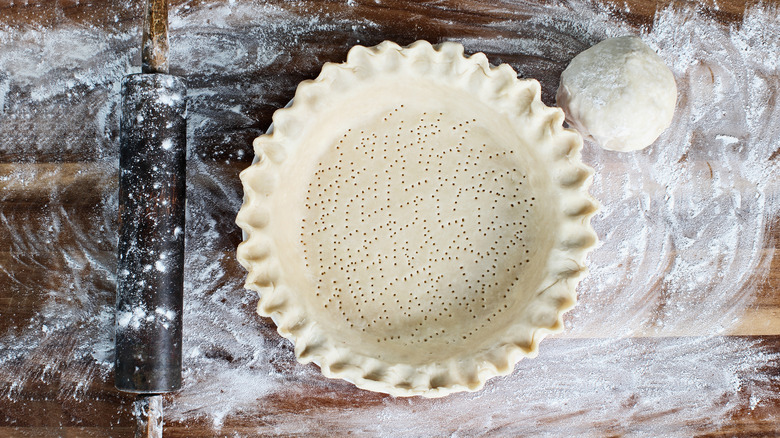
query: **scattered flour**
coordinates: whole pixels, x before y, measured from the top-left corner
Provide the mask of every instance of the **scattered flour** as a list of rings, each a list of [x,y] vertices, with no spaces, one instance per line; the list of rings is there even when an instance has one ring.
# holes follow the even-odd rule
[[[236,417],[259,418],[256,434],[301,434],[312,430],[414,436],[453,432],[455,436],[544,434],[551,436],[613,433],[646,436],[690,436],[692,424],[722,425],[739,405],[755,409],[778,400],[778,355],[743,339],[712,336],[729,330],[754,303],[756,287],[768,275],[772,254],[766,251],[768,231],[780,213],[779,107],[780,73],[780,13],[769,5],[750,8],[742,24],[726,27],[687,7],[659,11],[652,26],[641,30],[642,39],[656,49],[675,74],[680,96],[674,123],[655,145],[639,153],[617,154],[586,144],[584,159],[597,170],[591,192],[604,206],[593,222],[602,242],[590,257],[590,274],[579,287],[580,303],[566,318],[566,336],[545,340],[537,359],[521,361],[512,375],[491,380],[484,391],[436,400],[396,399],[356,390],[349,384],[323,378],[315,367],[297,365],[290,345],[253,312],[257,297],[242,289],[243,273],[233,254],[241,234],[233,222],[243,197],[236,173],[251,160],[251,138],[258,134],[259,114],[285,104],[299,79],[316,74],[323,61],[317,40],[334,33],[353,35],[344,45],[382,36],[382,25],[352,18],[350,11],[328,15],[254,2],[184,4],[171,11],[172,66],[189,84],[187,252],[184,321],[185,388],[166,400],[166,419],[177,422],[208,421],[219,430]],[[75,404],[85,399],[92,382],[109,380],[113,363],[113,347],[118,158],[118,85],[123,75],[136,71],[137,30],[129,27],[113,33],[63,22],[50,29],[0,29],[0,152],[27,161],[97,160],[84,171],[97,175],[98,201],[93,205],[68,205],[64,187],[51,187],[47,208],[30,211],[0,205],[0,228],[10,246],[10,258],[0,266],[2,281],[23,296],[43,296],[31,318],[17,320],[16,328],[0,335],[0,396],[23,404],[23,391],[42,381],[54,388],[52,396]],[[609,10],[578,0],[565,5],[496,5],[530,12],[522,18],[489,23],[497,38],[456,38],[470,51],[486,51],[493,61],[511,62],[522,76],[539,77],[549,104],[561,71],[575,54],[604,38],[637,32]],[[352,399],[346,406],[315,402],[306,412],[278,408],[284,400],[305,400]],[[301,58],[291,79],[268,79],[260,73],[292,61],[292,53]],[[22,167],[0,179],[20,183],[49,175]],[[119,325],[150,316],[171,319],[167,309],[119,315]],[[24,283],[22,273],[30,269],[47,273],[35,284]],[[699,337],[673,337],[694,327]],[[12,424],[17,420],[0,412],[0,422]]]

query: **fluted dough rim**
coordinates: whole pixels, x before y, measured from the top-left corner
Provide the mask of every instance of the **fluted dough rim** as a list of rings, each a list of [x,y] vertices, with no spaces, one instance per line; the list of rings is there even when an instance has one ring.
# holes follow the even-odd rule
[[[541,102],[539,82],[532,80],[520,80],[509,65],[491,66],[482,52],[465,58],[463,45],[448,42],[434,46],[422,40],[405,47],[387,41],[373,47],[354,46],[349,52],[345,64],[326,63],[317,78],[300,83],[291,105],[274,112],[272,130],[254,141],[256,161],[240,174],[244,189],[244,201],[236,220],[244,233],[244,241],[238,246],[237,259],[248,271],[245,287],[259,293],[258,314],[272,318],[280,334],[294,343],[296,356],[303,363],[315,362],[325,376],[347,380],[364,389],[403,396],[441,397],[454,392],[480,390],[488,378],[510,373],[521,357],[535,357],[539,341],[548,334],[562,330],[562,316],[576,301],[576,285],[586,272],[585,257],[598,240],[589,220],[599,207],[587,192],[594,171],[581,162],[582,137],[574,131],[563,128],[564,113],[559,109],[547,107]],[[556,242],[548,260],[549,273],[538,290],[536,299],[514,325],[513,335],[467,357],[458,357],[418,366],[401,363],[392,363],[355,353],[336,343],[293,299],[280,274],[279,263],[266,228],[272,214],[267,204],[279,182],[279,168],[289,153],[285,148],[331,96],[340,93],[332,85],[345,77],[356,82],[377,72],[410,71],[422,63],[435,75],[452,77],[490,106],[504,114],[514,123],[524,123],[541,139],[538,143],[546,148],[539,153],[548,161],[549,173],[554,180],[556,209],[562,216],[560,227],[554,230]]]

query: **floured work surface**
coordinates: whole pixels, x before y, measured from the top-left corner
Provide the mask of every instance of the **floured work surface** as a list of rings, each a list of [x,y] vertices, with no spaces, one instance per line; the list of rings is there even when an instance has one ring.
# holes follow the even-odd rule
[[[244,435],[349,431],[374,435],[495,434],[643,433],[653,436],[691,435],[697,432],[765,435],[778,429],[778,258],[773,256],[778,243],[777,120],[778,60],[777,12],[768,7],[749,9],[742,23],[742,5],[718,1],[718,10],[667,9],[653,19],[655,4],[631,3],[599,8],[587,2],[540,6],[468,2],[433,8],[410,3],[203,3],[178,3],[171,9],[172,63],[189,82],[190,142],[183,392],[166,400],[166,431],[172,436]],[[290,344],[278,335],[270,321],[255,316],[256,295],[241,288],[245,274],[233,255],[242,235],[234,224],[242,193],[237,174],[252,161],[251,141],[270,125],[272,111],[287,104],[300,80],[314,78],[324,62],[342,62],[352,44],[374,45],[388,38],[405,45],[419,39],[461,41],[469,53],[484,51],[492,63],[508,62],[522,76],[540,79],[544,103],[552,104],[560,73],[574,55],[605,37],[640,32],[631,23],[648,25],[641,35],[673,70],[681,93],[674,123],[656,144],[638,154],[619,155],[584,145],[583,159],[597,170],[591,192],[603,205],[592,221],[602,243],[589,257],[590,274],[579,286],[579,305],[565,317],[566,336],[546,339],[536,360],[522,361],[511,375],[494,379],[481,392],[438,399],[394,399],[322,377],[317,367],[297,365]],[[61,428],[90,427],[95,434],[119,434],[131,427],[128,403],[111,388],[114,272],[115,268],[118,83],[138,60],[140,5],[103,2],[70,6],[3,5],[0,59],[0,180],[2,260],[0,264],[0,427],[63,433]]]

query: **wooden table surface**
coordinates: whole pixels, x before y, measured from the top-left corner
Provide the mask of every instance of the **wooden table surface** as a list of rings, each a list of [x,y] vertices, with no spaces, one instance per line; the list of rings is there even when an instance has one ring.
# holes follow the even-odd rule
[[[35,49],[49,30],[67,28],[117,37],[104,43],[112,50],[122,50],[127,61],[113,67],[93,68],[91,57],[80,59],[85,75],[111,73],[111,79],[91,78],[92,87],[75,87],[71,95],[45,96],[46,88],[32,80],[0,97],[0,111],[5,98],[5,111],[0,113],[0,222],[5,227],[0,234],[0,340],[0,398],[0,437],[55,436],[132,436],[131,398],[114,390],[111,372],[91,365],[95,359],[87,355],[64,363],[55,356],[75,349],[74,332],[103,334],[88,324],[59,332],[45,325],[37,328],[63,334],[50,339],[53,356],[27,352],[12,340],[29,336],[30,327],[40,325],[50,291],[71,291],[85,313],[91,310],[90,301],[109,307],[113,299],[116,231],[113,205],[106,205],[106,192],[116,189],[116,165],[104,165],[117,158],[117,117],[103,114],[104,125],[71,123],[80,118],[92,120],[103,112],[117,110],[100,97],[139,59],[135,48],[141,37],[127,37],[140,28],[141,3],[116,0],[0,0],[0,35],[29,39],[29,53],[18,64],[33,70],[52,69],[50,78],[57,78],[57,53],[70,47],[50,45],[43,54]],[[417,2],[400,0],[344,1],[305,0],[290,2],[271,0],[272,10],[336,24],[296,31],[268,26],[267,39],[290,40],[288,53],[263,65],[221,75],[216,100],[242,108],[231,116],[221,112],[208,121],[201,103],[196,138],[191,140],[191,160],[197,160],[197,169],[220,175],[224,182],[217,185],[191,173],[189,184],[217,197],[224,192],[238,200],[241,189],[237,174],[252,160],[251,140],[269,126],[272,113],[291,99],[297,82],[315,76],[324,61],[343,61],[347,49],[357,42],[368,45],[388,39],[404,44],[420,39],[436,40],[495,37],[503,31],[490,26],[498,19],[526,20],[531,5],[471,0]],[[269,396],[263,399],[263,415],[231,413],[216,430],[210,418],[194,418],[166,423],[166,436],[244,436],[285,434],[274,421],[334,411],[336,421],[308,431],[312,435],[336,435],[361,432],[338,428],[338,411],[385,404],[387,396],[369,393],[343,385],[336,390],[313,387],[296,392],[296,397]],[[773,258],[767,275],[750,285],[756,301],[722,336],[741,337],[769,353],[780,353],[780,258]],[[780,436],[780,396],[756,405],[744,394],[725,422],[683,421],[678,425],[691,433],[713,436]],[[226,260],[223,284],[239,285],[244,272],[232,258],[242,234],[232,223],[237,205],[215,203],[216,216],[222,219],[209,239],[191,237],[188,245],[207,245],[210,256]],[[543,100],[551,105],[558,77],[569,59],[543,59],[507,51],[497,53],[485,48],[490,60],[525,67],[522,75],[538,78],[543,86]],[[601,9],[610,9],[613,18],[636,30],[651,27],[656,11],[674,3],[670,1],[629,0],[599,3]],[[746,5],[738,0],[707,1],[697,12],[725,26],[741,22]],[[575,429],[549,435],[632,435],[632,426],[585,422]],[[186,76],[190,89],[206,89],[219,66],[200,66],[212,74],[178,68],[174,57],[172,72]],[[179,15],[235,2],[231,0],[174,0],[172,10]],[[252,302],[242,302],[248,324],[258,325],[261,334],[276,343],[280,340],[270,321],[252,315]],[[780,217],[769,218],[764,255],[770,259],[780,244]],[[777,391],[780,364],[770,360],[760,372]],[[0,73],[0,91],[23,73],[7,66]],[[275,366],[294,377],[297,366],[287,346],[287,355]],[[52,232],[52,245],[79,250],[72,253],[47,247],[45,238],[24,240],[24,236],[42,236]],[[514,435],[511,428],[496,431],[470,430],[459,434]],[[188,38],[174,22],[172,29],[174,47]],[[67,223],[51,224],[51,211],[61,212]],[[63,390],[88,374],[86,387]],[[579,338],[562,336],[549,342],[580,342]],[[218,40],[225,27],[215,24],[212,36]],[[437,434],[449,435],[456,429],[444,427]],[[13,374],[26,376],[15,386]],[[362,20],[372,27],[349,25]],[[80,104],[94,97],[95,106]],[[640,344],[648,338],[638,336],[632,340]],[[76,67],[62,66],[67,75]],[[647,293],[660,293],[661,284]],[[0,37],[0,55],[6,50]],[[101,47],[102,41],[92,41],[93,47]],[[197,230],[199,218],[191,218]],[[165,403],[177,403],[173,395]],[[583,41],[581,50],[593,41]],[[71,275],[77,263],[78,276]]]

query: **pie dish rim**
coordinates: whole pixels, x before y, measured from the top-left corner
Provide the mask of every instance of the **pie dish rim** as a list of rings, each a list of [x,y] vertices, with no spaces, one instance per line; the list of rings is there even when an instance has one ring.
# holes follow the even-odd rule
[[[254,140],[255,161],[240,174],[244,191],[244,202],[235,220],[245,236],[237,251],[238,260],[249,272],[244,286],[259,293],[258,313],[273,320],[280,334],[294,343],[296,356],[301,363],[315,362],[326,377],[344,379],[363,389],[401,396],[441,397],[455,392],[480,390],[489,378],[510,373],[521,358],[536,356],[539,343],[546,335],[563,330],[562,315],[576,303],[576,286],[587,271],[585,257],[598,241],[589,220],[600,208],[588,192],[594,170],[581,162],[582,137],[574,131],[563,127],[564,113],[558,108],[548,107],[541,102],[541,86],[534,79],[520,79],[509,65],[491,66],[483,52],[465,58],[463,45],[450,42],[434,45],[422,40],[405,47],[386,41],[374,47],[355,46],[349,52],[346,62],[340,64],[326,63],[318,77],[299,84],[294,98],[286,107],[275,112],[268,132]],[[355,353],[333,339],[299,306],[295,306],[294,293],[279,278],[279,267],[267,229],[271,214],[265,204],[278,186],[278,169],[286,159],[285,142],[289,141],[297,123],[304,123],[316,114],[318,102],[332,92],[326,85],[333,82],[334,75],[356,75],[355,71],[370,72],[382,67],[405,69],[416,62],[447,64],[447,68],[436,74],[471,75],[465,83],[477,97],[498,102],[499,110],[515,122],[529,123],[528,131],[544,137],[538,142],[548,148],[538,153],[550,160],[550,177],[559,199],[552,200],[564,219],[555,231],[560,235],[547,262],[554,264],[541,283],[534,302],[542,302],[524,322],[523,333],[495,343],[469,357],[457,357],[423,365],[393,363]]]

